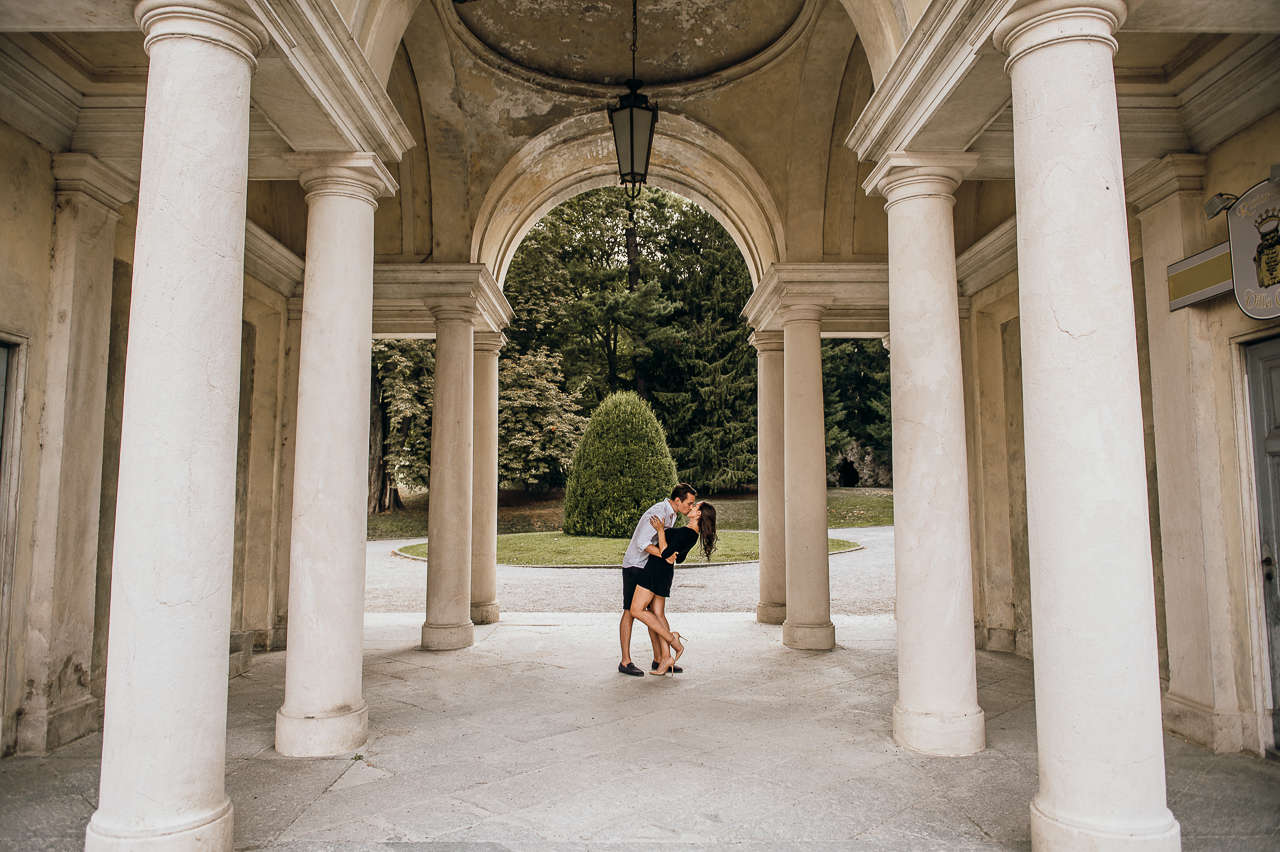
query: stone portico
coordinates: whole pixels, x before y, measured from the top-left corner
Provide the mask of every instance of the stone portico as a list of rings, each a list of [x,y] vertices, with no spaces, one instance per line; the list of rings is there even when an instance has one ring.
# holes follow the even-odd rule
[[[850,642],[832,617],[825,523],[821,339],[858,336],[891,342],[897,532],[893,742],[941,765],[985,752],[993,737],[977,660],[1034,656],[1038,792],[1021,793],[1034,849],[1178,850],[1182,834],[1169,808],[1163,729],[1222,753],[1274,750],[1279,631],[1266,450],[1257,355],[1280,321],[1248,319],[1225,294],[1171,310],[1168,267],[1225,239],[1225,225],[1198,209],[1214,193],[1242,194],[1280,162],[1280,9],[1250,0],[803,0],[706,3],[696,27],[659,4],[642,12],[643,70],[661,112],[649,181],[707,207],[739,243],[756,289],[743,315],[760,355],[761,624],[782,624],[768,654],[807,660]],[[226,783],[228,633],[285,663],[271,742],[281,758],[325,759],[361,748],[380,723],[366,693],[363,598],[370,344],[374,337],[434,337],[437,347],[432,473],[432,556],[415,654],[472,648],[478,626],[502,624],[496,581],[497,362],[511,311],[500,288],[520,238],[559,201],[617,180],[605,104],[619,93],[613,42],[627,10],[608,2],[562,22],[534,2],[456,4],[447,0],[58,0],[0,6],[0,212],[4,262],[0,264],[0,659],[3,753],[36,755],[101,732],[100,788],[86,849],[233,849],[236,802]]]

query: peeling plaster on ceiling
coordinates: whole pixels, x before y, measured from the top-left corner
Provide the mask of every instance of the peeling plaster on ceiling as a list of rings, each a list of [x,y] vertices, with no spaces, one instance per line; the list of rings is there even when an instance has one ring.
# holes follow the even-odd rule
[[[631,4],[622,0],[485,0],[456,6],[458,15],[477,39],[503,57],[525,67],[557,78],[592,84],[618,85],[631,76],[630,54]],[[805,0],[642,0],[639,5],[638,76],[650,86],[702,78],[756,56],[781,38],[800,15]]]

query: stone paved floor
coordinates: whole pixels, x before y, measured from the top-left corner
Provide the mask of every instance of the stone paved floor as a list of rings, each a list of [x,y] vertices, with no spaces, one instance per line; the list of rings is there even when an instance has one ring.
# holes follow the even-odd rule
[[[610,614],[505,614],[500,625],[479,628],[474,648],[432,655],[416,649],[421,614],[370,614],[366,617],[365,684],[373,736],[358,756],[311,760],[280,759],[271,748],[273,717],[282,699],[284,654],[260,655],[250,673],[231,681],[226,783],[236,806],[237,848],[278,852],[389,852],[450,852],[577,852],[739,849],[749,852],[856,852],[868,850],[1028,850],[1028,802],[1036,790],[1035,726],[1030,662],[1010,655],[979,653],[980,700],[987,713],[988,750],[967,759],[931,759],[897,748],[888,733],[896,677],[892,616],[835,616],[839,648],[832,652],[799,652],[782,648],[779,627],[758,625],[749,614],[672,614],[673,623],[690,637],[682,676],[631,678],[616,674],[616,619]],[[1184,850],[1280,850],[1280,766],[1243,755],[1218,756],[1167,737],[1170,805],[1183,826]],[[0,850],[77,850],[96,801],[99,740],[95,736],[43,757],[0,760]]]

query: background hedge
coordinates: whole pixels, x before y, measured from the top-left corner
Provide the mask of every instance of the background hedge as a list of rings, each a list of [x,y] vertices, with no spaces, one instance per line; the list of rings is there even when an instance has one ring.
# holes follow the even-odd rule
[[[571,535],[629,538],[645,509],[668,496],[676,483],[676,469],[662,429],[649,405],[632,391],[611,394],[596,409],[576,450],[567,484],[564,511],[564,532]]]

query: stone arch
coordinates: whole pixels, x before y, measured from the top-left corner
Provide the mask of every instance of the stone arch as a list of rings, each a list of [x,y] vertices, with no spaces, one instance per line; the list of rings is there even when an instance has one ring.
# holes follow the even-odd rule
[[[358,0],[351,13],[350,23],[353,35],[383,86],[387,85],[401,40],[408,25],[421,0]]]
[[[617,163],[610,126],[603,110],[569,119],[534,138],[504,166],[485,194],[472,235],[471,261],[487,264],[501,286],[519,242],[540,218],[564,200],[591,189],[617,184]],[[781,214],[764,181],[743,155],[710,129],[686,117],[668,113],[660,115],[649,174],[650,184],[678,193],[704,207],[728,230],[746,260],[755,287],[772,264],[786,261],[786,245]]]
[[[872,72],[875,86],[878,88],[894,61],[923,10],[924,5],[918,2],[906,3],[902,0],[840,0],[848,14],[864,46]]]

